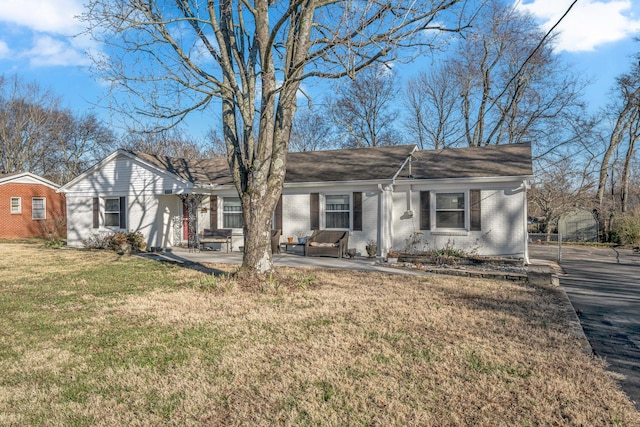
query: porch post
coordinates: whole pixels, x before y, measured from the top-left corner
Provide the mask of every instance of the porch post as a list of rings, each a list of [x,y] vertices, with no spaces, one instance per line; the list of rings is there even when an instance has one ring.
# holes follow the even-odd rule
[[[379,228],[380,230],[378,248],[381,256],[386,256],[387,252],[392,248],[393,242],[393,193],[393,185],[379,185],[380,193],[380,207]]]

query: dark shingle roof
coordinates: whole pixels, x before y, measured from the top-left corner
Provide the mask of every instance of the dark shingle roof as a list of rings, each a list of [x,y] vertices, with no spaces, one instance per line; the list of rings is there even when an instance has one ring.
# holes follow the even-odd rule
[[[382,179],[392,179],[399,170],[403,163],[414,149],[415,145],[403,145],[399,146],[391,146],[367,148],[334,150],[290,153],[287,162],[287,173],[285,181],[290,182],[359,181]]]
[[[207,174],[201,165],[199,160],[189,160],[182,158],[177,158],[159,155],[150,154],[133,150],[131,153],[143,160],[163,170],[165,170],[179,177],[196,185],[205,185],[211,183]],[[222,159],[226,163],[225,159]]]
[[[524,144],[494,145],[479,147],[452,148],[440,150],[418,151],[414,153],[411,168],[411,176],[416,179],[440,179],[486,177],[527,176],[533,175],[531,157],[531,143]],[[398,178],[406,178],[409,174],[409,168],[405,167]]]
[[[392,179],[415,147],[414,145],[394,146],[288,153],[286,183],[385,180]],[[525,176],[532,175],[531,155],[531,144],[514,144],[425,151],[414,151],[410,174],[415,179],[428,179],[515,176]],[[198,186],[210,185],[229,185],[233,184],[226,158],[216,158],[197,160],[189,160],[148,154],[140,152],[131,152],[139,158]],[[409,169],[406,165],[397,178],[408,178]]]

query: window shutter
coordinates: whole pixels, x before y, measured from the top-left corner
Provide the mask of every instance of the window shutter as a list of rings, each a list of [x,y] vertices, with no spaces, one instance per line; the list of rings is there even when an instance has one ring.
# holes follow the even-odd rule
[[[470,190],[470,231],[481,231],[481,194],[480,190]]]
[[[353,192],[353,231],[362,231],[362,192]]]
[[[94,196],[93,201],[93,228],[95,229],[99,228],[99,198]]]
[[[274,214],[274,228],[277,229],[281,230],[283,229],[282,222],[282,205],[283,197],[281,194],[280,197],[277,203]]]
[[[430,223],[430,191],[420,191],[420,230],[431,230]]]
[[[319,230],[319,193],[310,193],[310,230]]]
[[[218,199],[217,195],[211,195],[210,198],[210,229],[218,229]]]
[[[120,201],[119,199],[120,205],[119,213],[120,221],[119,228],[122,229],[126,229],[127,227],[126,214],[126,197],[120,197]]]

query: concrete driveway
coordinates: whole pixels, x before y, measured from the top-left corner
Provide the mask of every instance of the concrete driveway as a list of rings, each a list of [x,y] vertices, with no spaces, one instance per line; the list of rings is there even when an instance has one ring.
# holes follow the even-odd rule
[[[595,354],[605,359],[610,370],[623,375],[624,379],[620,381],[622,388],[640,411],[640,254],[627,249],[609,248],[599,248],[563,245],[561,265],[563,272],[559,279],[577,313],[585,333]],[[557,247],[531,244],[530,255],[532,259],[557,260]]]

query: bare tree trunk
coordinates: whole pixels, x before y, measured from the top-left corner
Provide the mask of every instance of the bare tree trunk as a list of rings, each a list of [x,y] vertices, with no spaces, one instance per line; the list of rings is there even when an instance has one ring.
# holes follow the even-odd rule
[[[631,114],[633,107],[632,100],[640,96],[640,87],[625,99],[625,104],[618,116],[615,127],[611,135],[609,146],[606,151],[602,160],[599,172],[599,177],[597,194],[599,209],[603,210],[604,194],[606,185],[606,181],[608,174],[608,170],[612,155],[622,140],[624,135],[628,130],[631,125],[632,118]]]
[[[629,179],[631,171],[631,164],[634,154],[635,143],[640,136],[640,106],[636,106],[631,114],[631,124],[628,129],[629,141],[621,178],[621,212],[626,213],[628,209]]]

